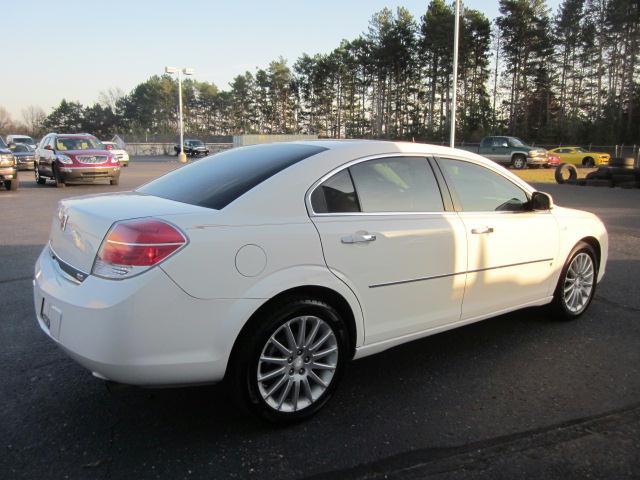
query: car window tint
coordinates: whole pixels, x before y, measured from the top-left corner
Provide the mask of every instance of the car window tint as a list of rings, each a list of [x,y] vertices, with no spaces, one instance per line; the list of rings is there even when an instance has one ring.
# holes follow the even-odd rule
[[[348,169],[344,169],[331,177],[316,188],[311,195],[311,204],[312,208],[315,213],[339,213],[360,212],[360,208],[351,177],[349,173]]]
[[[452,183],[459,199],[463,211],[524,211],[529,198],[521,188],[502,176],[482,166],[468,162],[450,159],[443,159],[441,163],[446,173],[448,181]]]
[[[362,210],[366,213],[385,212],[439,212],[444,210],[441,194],[435,178],[426,158],[414,157],[395,157],[368,161],[357,164],[350,168]]]
[[[274,143],[232,149],[209,157],[171,172],[141,187],[136,191],[180,202],[214,209],[221,209],[272,176],[298,162],[326,150],[326,148],[314,145]]]

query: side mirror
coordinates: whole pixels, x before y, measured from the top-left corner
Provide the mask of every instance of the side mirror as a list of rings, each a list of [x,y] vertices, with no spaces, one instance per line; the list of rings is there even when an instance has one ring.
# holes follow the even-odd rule
[[[51,145],[47,145],[43,147],[45,148],[43,149],[48,150],[52,151],[53,149]]]
[[[537,191],[532,194],[530,204],[532,210],[537,211],[546,211],[550,210],[553,204],[552,198],[549,194],[542,192]]]

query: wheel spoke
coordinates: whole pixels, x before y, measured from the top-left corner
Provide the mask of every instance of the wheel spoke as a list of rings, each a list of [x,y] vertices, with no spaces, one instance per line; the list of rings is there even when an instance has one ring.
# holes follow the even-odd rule
[[[323,345],[326,340],[331,336],[333,335],[333,332],[329,329],[315,344],[310,347],[309,346],[309,350],[313,352],[318,348]]]
[[[308,398],[310,405],[314,400],[313,395],[310,384],[309,383],[308,377],[304,377],[302,381],[302,385],[304,392],[305,396]]]
[[[297,411],[300,391],[300,380],[296,380],[294,384],[294,386],[292,398],[292,406],[294,411]]]
[[[272,385],[266,393],[266,397],[271,397],[282,385],[287,379],[287,375],[283,375],[279,380]]]
[[[293,381],[289,377],[287,384],[280,397],[278,403],[278,410],[280,410],[291,389],[291,388]]]
[[[287,339],[287,340],[289,347],[293,352],[298,346],[297,344],[290,326],[290,322],[286,324],[285,328],[285,332]]]
[[[287,348],[274,337],[273,336],[270,340],[273,345],[282,353],[287,356],[290,356],[293,352]]]
[[[313,370],[309,370],[309,375],[307,376],[323,387],[326,388],[328,385],[325,381],[316,374]]]
[[[311,365],[311,369],[313,370],[317,369],[324,370],[335,370],[335,367],[331,365],[321,363],[313,362]]]
[[[268,356],[261,356],[260,359],[261,362],[279,365],[285,365],[288,363],[286,358],[280,358]]]
[[[304,346],[305,344],[306,328],[306,323],[307,317],[301,317],[299,322],[299,326],[297,343],[297,347],[299,348]]]
[[[264,382],[274,378],[278,376],[278,375],[282,375],[284,374],[286,369],[284,367],[277,369],[270,372],[262,376],[259,376],[258,379],[259,382]]]
[[[322,358],[331,353],[336,351],[337,350],[337,346],[333,346],[326,349],[316,353],[313,353],[313,358],[316,359]]]
[[[305,346],[307,346],[314,341],[319,329],[321,321],[317,318],[311,332],[306,340]]]

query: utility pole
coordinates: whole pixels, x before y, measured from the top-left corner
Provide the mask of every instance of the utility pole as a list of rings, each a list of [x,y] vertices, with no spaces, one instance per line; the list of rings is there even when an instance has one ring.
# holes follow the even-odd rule
[[[457,82],[458,60],[459,32],[459,26],[460,8],[461,0],[455,0],[455,12],[454,35],[453,66],[453,85],[451,109],[450,132],[450,147],[454,148],[455,144],[455,140],[457,96]]]
[[[499,27],[495,29],[497,33],[496,40],[496,53],[495,66],[494,81],[493,104],[493,134],[497,134],[496,127],[497,120],[496,109],[497,88],[498,72],[499,59],[500,41],[500,32]]]
[[[186,163],[187,159],[184,153],[184,132],[183,123],[182,100],[182,92],[181,77],[183,72],[186,75],[191,75],[194,73],[194,69],[190,68],[182,68],[170,67],[166,66],[165,69],[165,73],[172,74],[177,73],[178,79],[178,93],[179,115],[179,149],[180,147],[178,158],[179,162]]]

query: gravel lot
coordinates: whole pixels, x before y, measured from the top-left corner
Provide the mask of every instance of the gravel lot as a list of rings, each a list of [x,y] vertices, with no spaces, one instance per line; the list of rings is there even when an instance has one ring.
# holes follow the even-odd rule
[[[0,238],[0,478],[343,478],[501,478],[542,477],[639,478],[640,470],[640,190],[545,185],[540,188],[552,194],[558,204],[590,210],[601,216],[610,231],[610,262],[590,311],[575,323],[560,323],[549,320],[539,308],[521,311],[420,340],[351,364],[334,399],[319,415],[302,424],[276,429],[239,414],[220,386],[159,390],[106,385],[69,359],[48,340],[36,324],[32,302],[33,265],[48,236],[49,227],[58,199],[78,195],[129,189],[178,166],[174,158],[136,159],[122,173],[120,186],[69,186],[64,189],[36,186],[32,172],[21,172],[21,189],[17,192],[0,191],[2,214]]]

